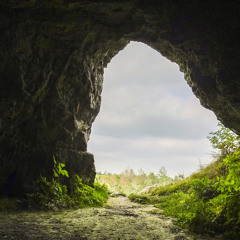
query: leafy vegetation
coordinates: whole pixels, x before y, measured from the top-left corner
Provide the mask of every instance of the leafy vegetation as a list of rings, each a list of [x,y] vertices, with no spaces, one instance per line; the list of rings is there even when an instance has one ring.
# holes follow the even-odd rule
[[[94,206],[95,207],[99,207],[103,205],[108,198],[109,192],[106,186],[99,183],[95,183],[93,187],[87,185],[83,183],[81,178],[77,175],[74,175],[70,181],[70,185],[69,189],[64,183],[66,178],[69,178],[68,172],[64,168],[65,164],[56,162],[55,157],[53,157],[54,165],[53,176],[50,182],[44,177],[42,175],[37,185],[37,193],[33,196],[33,200],[36,204],[42,208],[51,209],[56,209],[73,207],[74,208]]]
[[[111,191],[116,192],[114,191],[119,192],[123,194],[128,195],[131,193],[136,193],[143,189],[143,188],[147,186],[151,186],[155,184],[162,186],[169,184],[173,182],[173,179],[168,176],[167,177],[167,172],[165,168],[163,166],[158,172],[157,174],[151,173],[147,174],[141,169],[138,174],[135,173],[133,169],[127,169],[123,172],[119,174],[103,173],[97,173],[97,180],[101,183],[107,185],[107,186]]]
[[[220,130],[210,133],[209,139],[215,149],[220,150],[217,160],[205,168],[185,179],[172,184],[155,188],[151,193],[146,195],[130,195],[129,198],[133,201],[137,202],[150,203],[164,210],[164,214],[173,216],[177,218],[179,224],[184,227],[199,233],[207,233],[211,235],[223,235],[224,239],[239,239],[240,225],[240,150],[239,137],[221,124],[219,124]]]
[[[213,148],[221,151],[221,156],[222,158],[227,156],[227,155],[239,150],[240,146],[240,136],[239,136],[234,133],[229,129],[225,127],[224,126],[223,124],[219,123],[218,124],[219,130],[215,132],[210,132],[208,138],[212,144]]]

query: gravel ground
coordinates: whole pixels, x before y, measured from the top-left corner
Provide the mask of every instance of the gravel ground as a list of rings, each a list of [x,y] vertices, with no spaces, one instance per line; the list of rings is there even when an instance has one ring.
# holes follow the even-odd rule
[[[77,239],[82,240],[139,240],[200,240],[212,240],[211,238],[194,236],[179,229],[171,218],[161,215],[161,210],[150,205],[142,205],[130,202],[128,198],[120,196],[121,197],[110,197],[105,207],[99,208],[90,208],[75,210],[68,210],[52,212],[44,211],[36,211],[34,212],[24,211],[12,213],[0,213],[0,239],[29,240],[41,239],[44,240],[60,240],[64,239],[69,240]]]

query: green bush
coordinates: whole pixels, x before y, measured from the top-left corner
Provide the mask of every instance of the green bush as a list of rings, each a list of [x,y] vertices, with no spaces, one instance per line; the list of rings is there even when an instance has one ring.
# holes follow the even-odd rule
[[[218,195],[218,191],[217,190],[214,186],[214,181],[210,180],[207,176],[203,177],[189,181],[190,191],[195,194],[198,198],[198,199],[202,199],[206,201],[213,198]]]
[[[184,180],[178,181],[173,184],[171,184],[164,186],[157,187],[152,191],[152,195],[160,195],[158,196],[164,195],[168,195],[178,191],[187,191],[189,188],[190,187],[188,183],[189,180],[185,179],[187,180]]]
[[[73,185],[74,183],[73,191],[71,195],[73,206],[82,207],[86,207],[91,206],[98,207],[103,206],[103,205],[106,201],[107,200],[109,195],[108,190],[106,186],[99,183],[95,183],[93,187],[87,185],[82,183],[82,179],[77,175],[74,176]]]
[[[215,133],[211,133],[210,139],[214,148],[221,150],[221,155],[216,162],[211,164],[188,178],[184,180],[165,186],[158,187],[149,194],[144,196],[144,203],[150,203],[164,210],[163,213],[177,218],[179,224],[184,227],[199,233],[207,233],[213,235],[221,234],[226,239],[239,239],[240,225],[240,161],[239,136],[224,128],[221,124],[221,129]],[[142,196],[134,195],[130,196],[131,201],[141,202]]]
[[[53,172],[53,176],[50,182],[45,177],[41,176],[39,181],[37,183],[37,193],[33,197],[33,202],[42,208],[49,209],[73,208],[92,207],[97,207],[101,206],[105,203],[109,196],[109,192],[106,186],[98,183],[95,183],[93,187],[90,186],[83,183],[81,178],[77,175],[74,175],[70,180],[70,185],[69,189],[63,184],[64,178],[69,177],[68,172],[64,169],[65,164],[61,163],[57,163],[53,156],[54,165]]]
[[[67,190],[66,186],[61,184],[53,179],[52,181],[48,181],[46,178],[41,176],[40,180],[37,183],[37,192],[33,197],[34,203],[38,203],[41,208],[59,208],[66,207],[67,198],[69,198],[68,193],[67,195]]]
[[[222,205],[222,214],[225,218],[226,220],[226,224],[239,224],[239,228],[240,226],[240,151],[238,151],[234,153],[227,156],[223,161],[219,167],[221,168],[225,168],[226,169],[226,173],[217,177],[217,182],[216,180],[215,186],[217,190],[221,192],[220,196]]]
[[[143,204],[152,203],[152,202],[149,196],[145,195],[130,194],[128,197],[132,202],[140,203]]]
[[[225,168],[225,174],[212,179],[205,177],[184,180],[171,185],[156,188],[152,193],[152,195],[130,195],[129,197],[131,201],[142,203],[150,203],[164,210],[163,214],[176,217],[177,218],[179,225],[199,233],[223,234],[225,233],[228,239],[236,239],[237,234],[240,230],[240,181],[239,177],[240,173],[240,152],[236,152],[226,157],[219,166],[219,168]]]
[[[218,127],[220,127],[220,129],[215,132],[210,132],[208,138],[212,144],[213,148],[221,151],[221,155],[224,157],[228,156],[227,155],[239,150],[240,144],[240,136],[237,135],[229,129],[224,127],[224,125],[220,123],[218,123]]]

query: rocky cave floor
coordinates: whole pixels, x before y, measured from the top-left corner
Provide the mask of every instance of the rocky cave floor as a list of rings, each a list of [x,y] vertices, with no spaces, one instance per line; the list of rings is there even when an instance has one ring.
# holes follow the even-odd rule
[[[193,236],[193,234],[185,232],[177,227],[172,218],[161,215],[161,210],[150,205],[142,205],[130,202],[128,198],[120,196],[121,197],[110,197],[105,207],[99,208],[90,208],[75,210],[68,210],[52,212],[46,211],[23,211],[12,213],[0,213],[0,239],[29,240],[42,239],[61,240],[63,239],[70,240],[74,239],[85,240],[131,240],[145,239],[158,240],[211,240],[212,238],[201,236]]]

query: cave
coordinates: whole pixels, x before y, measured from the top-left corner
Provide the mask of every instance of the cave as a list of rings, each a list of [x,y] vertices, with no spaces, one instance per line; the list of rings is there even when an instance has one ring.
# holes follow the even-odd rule
[[[210,109],[225,126],[240,134],[240,86],[239,82],[240,70],[239,47],[240,3],[236,1],[203,1],[153,0],[147,1],[139,0],[119,1],[97,0],[90,1],[68,0],[3,0],[0,4],[1,52],[0,113],[0,193],[11,196],[20,195],[34,191],[34,183],[41,174],[48,177],[52,176],[53,156],[65,164],[70,175],[79,174],[84,182],[91,185],[94,181],[95,175],[94,156],[86,151],[92,124],[100,110],[101,96],[104,69],[113,57],[131,41],[138,41],[148,45],[179,66],[193,92],[204,107]]]

